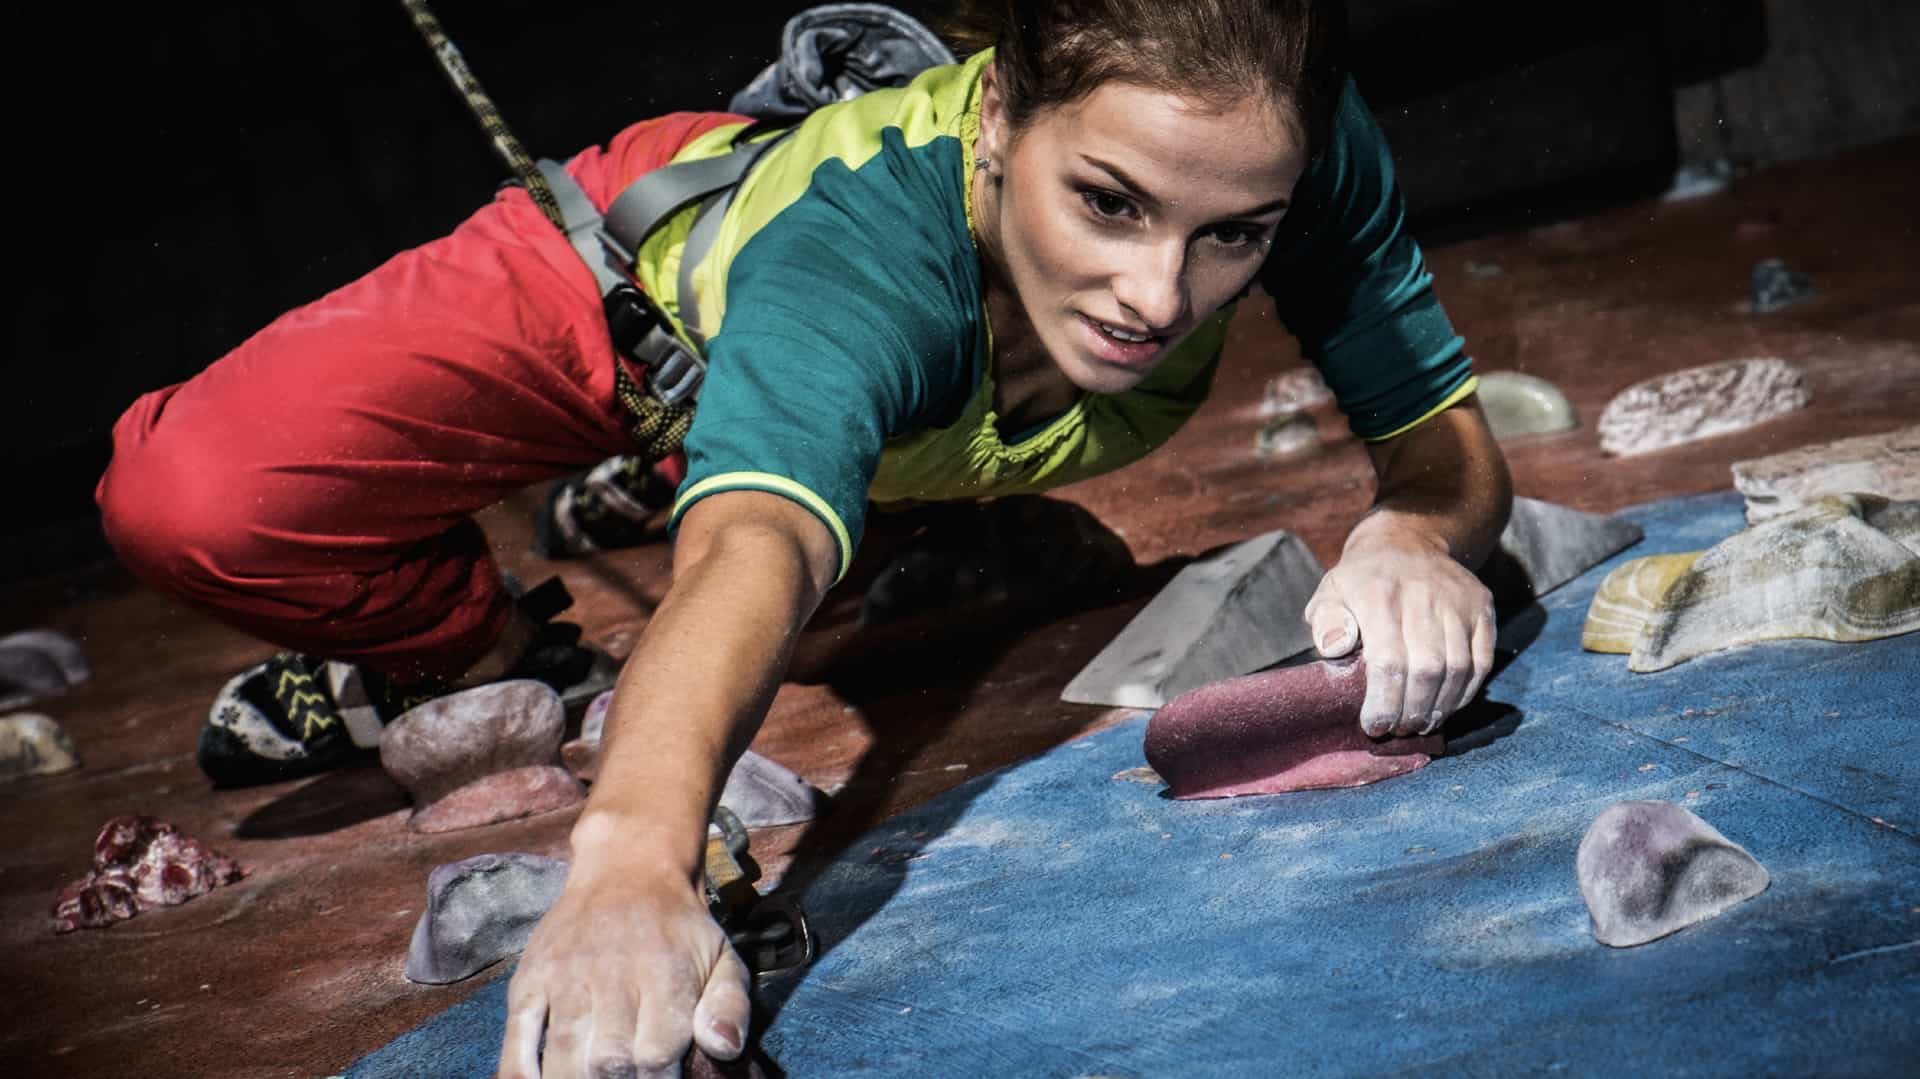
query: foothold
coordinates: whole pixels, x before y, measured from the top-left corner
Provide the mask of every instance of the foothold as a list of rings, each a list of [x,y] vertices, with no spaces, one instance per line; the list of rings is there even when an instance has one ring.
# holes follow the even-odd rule
[[[776,762],[749,749],[742,754],[729,775],[720,798],[720,804],[733,812],[746,828],[766,827],[810,821],[818,815],[823,796],[797,774]]]
[[[1748,523],[1757,524],[1792,511],[1826,494],[1869,493],[1895,500],[1920,500],[1920,424],[1884,433],[1858,436],[1738,462],[1731,466],[1734,486],[1745,498]]]
[[[1805,406],[1811,401],[1804,370],[1782,359],[1767,357],[1689,368],[1640,382],[1621,392],[1605,407],[1597,425],[1601,448],[1605,453],[1620,456],[1644,453],[1749,427]]]
[[[1313,647],[1303,611],[1325,572],[1313,555],[1291,532],[1277,530],[1253,538],[1183,568],[1063,690],[1063,701],[1133,708],[1157,708],[1184,691],[1260,669]]]
[[[1654,555],[1633,559],[1614,568],[1602,582],[1591,603],[1583,626],[1581,644],[1583,649],[1598,653],[1631,654],[1645,625],[1658,609],[1661,600],[1675,580],[1689,570],[1702,552],[1691,552]]]
[[[1577,421],[1573,407],[1562,391],[1544,379],[1516,372],[1490,372],[1479,377],[1476,394],[1494,436],[1499,439],[1560,432],[1576,428]]]
[[[1264,423],[1256,439],[1255,453],[1263,457],[1289,457],[1303,454],[1318,448],[1320,444],[1317,425],[1311,417],[1301,412],[1275,416]]]
[[[1500,539],[1497,551],[1483,568],[1480,575],[1494,593],[1498,607],[1509,609],[1546,594],[1644,538],[1642,529],[1630,522],[1526,497],[1514,497],[1510,518]]]
[[[79,644],[62,633],[47,629],[31,629],[0,637],[0,710],[16,708],[42,698],[63,693],[91,678],[91,668]]]
[[[579,737],[564,742],[560,748],[562,766],[581,782],[590,783],[596,779],[605,721],[613,695],[613,690],[607,690],[596,696],[588,705],[583,716]]]
[[[580,735],[581,739],[597,743],[603,739],[605,721],[614,695],[614,690],[607,690],[596,696],[589,704],[583,717]]]
[[[1419,769],[1445,750],[1441,735],[1373,740],[1363,732],[1358,722],[1367,687],[1363,658],[1314,662],[1230,679],[1186,692],[1153,714],[1142,744],[1145,757],[1178,800],[1361,786]]]
[[[747,828],[757,828],[810,821],[818,815],[826,797],[793,771],[751,750],[744,752],[730,773],[719,802],[734,813]],[[591,782],[597,774],[605,717],[611,698],[611,691],[590,704],[580,737],[560,747],[566,768],[579,780]]]
[[[1588,615],[1595,628],[1582,636],[1615,640],[1625,632],[1645,595],[1660,592],[1634,638],[1628,668],[1637,672],[1659,671],[1709,652],[1768,640],[1808,638],[1851,643],[1920,631],[1920,504],[1862,496],[1828,496],[1797,511],[1742,531],[1701,553],[1662,590],[1659,579],[1671,566],[1649,568],[1610,592],[1605,582],[1594,606],[1606,595],[1609,605]]]
[[[1265,384],[1260,409],[1262,418],[1305,412],[1333,400],[1333,395],[1317,368],[1307,367],[1293,370],[1273,377]]]
[[[36,775],[52,775],[72,771],[80,767],[76,749],[68,734],[50,717],[34,713],[21,713],[0,718],[0,782]]]
[[[246,873],[234,860],[179,832],[173,824],[151,816],[126,814],[108,820],[95,840],[92,871],[62,889],[53,908],[54,933],[103,927],[157,907],[176,905],[243,878]]]
[[[1720,193],[1726,189],[1733,175],[1733,165],[1729,159],[1721,157],[1702,161],[1682,164],[1676,171],[1669,188],[1661,197],[1664,202],[1687,201]]]
[[[1590,914],[1595,939],[1611,947],[1631,947],[1658,939],[1713,917],[1767,889],[1770,875],[1751,854],[1684,807],[1662,801],[1626,801],[1610,806],[1597,817],[1579,844],[1576,860],[1578,883]]]
[[[1707,550],[1666,592],[1640,636],[1629,659],[1630,671],[1659,671],[1699,655],[1743,644],[1786,638],[1810,638],[1844,642],[1880,639],[1920,629],[1920,557],[1908,544],[1882,530],[1882,524],[1913,525],[1912,503],[1890,503],[1872,496],[1829,496],[1796,512],[1750,528]]]
[[[397,717],[381,734],[380,753],[383,768],[412,794],[416,808],[410,823],[418,831],[441,831],[478,826],[563,808],[585,798],[579,783],[557,764],[565,723],[564,707],[558,694],[545,684],[530,680],[510,680],[436,698]]]
[[[532,853],[483,854],[436,867],[428,876],[426,908],[416,924],[407,953],[405,976],[411,981],[427,984],[448,984],[468,978],[500,960],[520,953],[538,922],[558,898],[567,873],[568,863]]]
[[[1808,275],[1789,269],[1782,260],[1776,258],[1762,261],[1753,268],[1750,279],[1753,312],[1768,313],[1788,307],[1812,296],[1815,290]]]
[[[414,831],[427,834],[461,830],[568,808],[585,799],[581,782],[559,765],[539,765],[512,769],[479,777],[429,804],[417,806],[408,823]]]

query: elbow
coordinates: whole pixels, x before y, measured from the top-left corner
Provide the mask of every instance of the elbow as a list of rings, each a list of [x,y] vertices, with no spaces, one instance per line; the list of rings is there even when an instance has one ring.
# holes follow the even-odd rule
[[[840,574],[841,557],[837,541],[825,525],[809,511],[779,496],[756,491],[733,491],[712,495],[691,507],[682,520],[674,549],[674,575],[676,582],[703,579],[719,582],[761,582],[793,591],[803,619],[811,613]]]

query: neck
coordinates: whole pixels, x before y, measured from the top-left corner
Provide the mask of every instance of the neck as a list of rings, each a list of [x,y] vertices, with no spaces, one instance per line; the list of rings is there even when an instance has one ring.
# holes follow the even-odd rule
[[[1052,362],[1044,350],[1005,269],[998,241],[999,181],[977,171],[974,176],[972,196],[985,305],[994,351],[988,360],[993,378],[993,405],[1002,434],[1017,434],[1066,411],[1077,401],[1081,393]]]

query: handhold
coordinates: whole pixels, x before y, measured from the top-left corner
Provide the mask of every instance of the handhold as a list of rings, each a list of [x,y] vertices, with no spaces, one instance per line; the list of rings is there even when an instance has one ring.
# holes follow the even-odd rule
[[[54,775],[78,769],[80,764],[73,742],[57,722],[48,716],[32,713],[21,713],[0,718],[0,782],[36,775]]]
[[[719,803],[733,812],[745,827],[754,828],[804,822],[817,817],[825,796],[788,768],[749,749],[743,753],[728,776]],[[562,757],[568,770],[576,777],[589,783],[596,777],[606,713],[613,693],[609,692],[589,704],[580,737],[561,746]]]
[[[1299,455],[1318,448],[1319,438],[1317,425],[1311,416],[1301,413],[1289,413],[1276,416],[1266,421],[1257,435],[1255,452],[1262,457],[1287,457]]]
[[[436,698],[397,717],[381,733],[380,754],[383,768],[412,794],[416,806],[411,824],[418,831],[440,831],[482,825],[562,808],[585,798],[579,783],[558,766],[560,740],[566,723],[560,696],[542,682],[511,679]]]
[[[1314,555],[1291,532],[1277,530],[1253,538],[1183,568],[1063,690],[1062,700],[1121,707],[1156,708],[1186,690],[1253,671],[1294,655],[1312,646],[1303,613],[1324,572]]]
[[[1333,401],[1332,392],[1316,368],[1306,367],[1289,371],[1271,378],[1264,387],[1260,411],[1262,417],[1280,416],[1309,411],[1316,406]]]
[[[1752,297],[1752,310],[1757,313],[1769,313],[1792,305],[1812,296],[1815,292],[1809,275],[1789,269],[1782,260],[1773,257],[1756,264],[1750,274],[1750,286]]]
[[[1662,201],[1673,202],[1690,200],[1720,193],[1726,189],[1733,173],[1732,163],[1729,159],[1722,157],[1682,164],[1676,171],[1669,188],[1661,197]]]
[[[1194,799],[1359,786],[1417,770],[1445,749],[1441,735],[1371,740],[1358,723],[1367,688],[1363,658],[1308,663],[1226,680],[1185,692],[1155,713],[1147,727],[1142,749],[1149,763],[1167,783],[1173,798]]]
[[[53,908],[54,933],[67,933],[84,927],[97,928],[133,917],[144,910],[183,903],[214,888],[240,880],[245,874],[237,863],[179,832],[173,824],[151,816],[128,814],[109,819],[95,839],[92,871],[62,889]]]
[[[1526,497],[1516,497],[1496,553],[1480,571],[1502,608],[1545,595],[1643,538],[1643,530],[1630,522]]]
[[[447,984],[468,978],[498,961],[521,952],[537,923],[559,897],[569,865],[563,861],[527,853],[481,854],[435,868],[427,878],[428,905],[415,925],[405,964],[405,976],[411,981],[428,984]]]
[[[1828,496],[1798,511],[1739,532],[1705,552],[1666,590],[1635,643],[1628,669],[1641,672],[1662,670],[1697,656],[1738,645],[1787,638],[1811,638],[1842,642],[1882,639],[1920,629],[1920,553],[1881,528],[1884,524],[1902,532],[1916,529],[1914,503],[1891,503],[1873,496]]]
[[[91,669],[79,644],[66,635],[50,629],[31,629],[0,637],[0,710],[19,707],[41,698],[59,694],[91,679]]]
[[[1690,368],[1640,382],[1619,393],[1604,409],[1597,425],[1602,451],[1614,455],[1640,454],[1748,427],[1807,405],[1810,400],[1804,370],[1784,360],[1768,357]]]
[[[1794,510],[1826,494],[1871,493],[1895,500],[1920,500],[1920,424],[1884,433],[1853,437],[1734,463],[1731,467],[1734,485],[1746,498],[1746,519],[1752,525]]]
[[[1695,552],[1654,555],[1633,559],[1614,568],[1602,582],[1589,606],[1582,633],[1581,645],[1585,650],[1602,653],[1631,654],[1647,622],[1653,616],[1673,582],[1690,569],[1701,553]]]
[[[1494,436],[1501,439],[1569,430],[1578,425],[1573,407],[1562,391],[1546,380],[1518,372],[1490,372],[1479,376],[1476,394]]]
[[[720,805],[730,809],[747,828],[767,827],[808,821],[817,817],[823,796],[797,774],[776,762],[749,749],[742,754],[729,775],[720,798]]]
[[[1767,889],[1770,875],[1751,854],[1685,808],[1662,801],[1626,801],[1610,806],[1597,817],[1581,841],[1575,858],[1579,887],[1587,905],[1596,939],[1611,947],[1630,947],[1652,941],[1713,917]]]
[[[575,805],[583,800],[584,792],[579,781],[564,768],[557,765],[535,765],[480,776],[429,804],[417,806],[408,823],[414,831],[426,834],[454,831],[550,812]]]

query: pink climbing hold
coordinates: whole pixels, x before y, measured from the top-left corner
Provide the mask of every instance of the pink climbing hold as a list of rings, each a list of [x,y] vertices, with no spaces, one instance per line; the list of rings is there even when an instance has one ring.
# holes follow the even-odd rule
[[[241,880],[246,872],[232,859],[179,832],[175,826],[152,816],[128,814],[109,819],[95,840],[92,871],[62,889],[53,910],[54,932],[63,934],[82,928],[100,928],[135,916],[145,909],[181,904],[216,887]]]
[[[1157,711],[1148,724],[1143,747],[1146,758],[1178,799],[1199,799],[1361,786],[1417,770],[1445,750],[1441,735],[1376,740],[1364,734],[1358,722],[1366,691],[1365,661],[1357,658],[1316,662],[1223,680],[1182,693]]]

